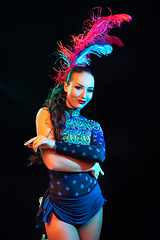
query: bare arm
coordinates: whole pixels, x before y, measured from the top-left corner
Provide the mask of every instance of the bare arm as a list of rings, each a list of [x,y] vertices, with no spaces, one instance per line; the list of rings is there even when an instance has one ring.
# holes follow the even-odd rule
[[[76,172],[91,171],[93,166],[96,164],[93,162],[87,163],[74,158],[63,155],[57,153],[51,149],[47,149],[41,148],[42,156],[44,162],[47,167],[48,168],[52,170],[61,171]],[[54,139],[52,128],[52,125],[50,121],[50,116],[49,112],[43,109],[40,109],[36,117],[36,123],[37,135],[42,135],[49,138]]]
[[[59,171],[74,172],[85,172],[94,170],[96,165],[94,162],[92,163],[85,162],[74,158],[63,155],[61,155],[50,149],[41,149],[43,160],[48,169],[53,170]]]
[[[91,171],[93,176],[97,179],[100,172],[103,176],[105,174],[104,173],[99,164],[100,163],[90,162],[86,162],[67,156],[59,154],[54,151],[55,139],[54,141],[53,127],[50,121],[50,116],[49,112],[44,109],[40,109],[37,115],[36,120],[37,137],[35,137],[26,142],[24,145],[34,149],[35,153],[36,152],[38,147],[40,148],[42,155],[43,160],[48,169],[57,171],[76,172],[86,172]]]

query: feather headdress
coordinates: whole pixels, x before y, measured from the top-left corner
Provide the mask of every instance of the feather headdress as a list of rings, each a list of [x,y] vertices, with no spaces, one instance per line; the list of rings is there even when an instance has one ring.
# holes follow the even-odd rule
[[[91,60],[90,59],[90,55],[93,54],[97,55],[99,57],[110,54],[113,50],[112,46],[114,43],[121,47],[123,44],[119,38],[112,36],[108,34],[110,30],[115,27],[120,27],[122,22],[126,21],[128,22],[133,18],[126,14],[122,14],[112,15],[112,11],[110,16],[105,17],[101,17],[101,11],[102,11],[100,7],[98,7],[98,13],[96,17],[92,12],[91,20],[86,20],[83,25],[85,31],[77,36],[72,34],[71,46],[64,47],[61,42],[58,42],[58,53],[60,61],[61,67],[59,70],[53,69],[58,72],[57,76],[52,79],[56,79],[56,83],[61,83],[63,84],[66,80],[67,76],[71,69],[77,66],[83,66],[90,65]]]

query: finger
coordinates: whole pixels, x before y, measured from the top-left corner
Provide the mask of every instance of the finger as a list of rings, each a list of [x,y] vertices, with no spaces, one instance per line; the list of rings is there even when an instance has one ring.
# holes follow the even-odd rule
[[[94,178],[97,179],[98,179],[97,175],[94,175]]]
[[[94,170],[90,172],[92,173],[92,174],[95,179],[96,179],[96,175]]]
[[[44,139],[44,136],[42,139],[36,140],[37,141],[33,143],[33,148],[36,153],[38,148],[38,147],[42,146],[42,145],[47,143],[46,139]]]
[[[30,148],[33,148],[33,144],[30,144],[26,147]]]
[[[33,149],[36,154],[38,147],[37,145],[33,145]]]
[[[105,174],[102,169],[100,172],[102,175],[106,175]]]
[[[25,146],[29,145],[31,143],[36,140],[37,137],[35,137],[31,139],[24,143]]]
[[[40,138],[44,138],[44,136],[40,135],[37,136],[33,138],[32,138],[25,143],[23,144],[26,146],[31,143],[34,142],[38,141]]]
[[[38,141],[37,143],[33,143],[33,149],[36,153],[39,146]]]
[[[99,176],[99,172],[97,170],[95,173],[95,177],[97,180]]]
[[[33,145],[38,147],[43,144],[47,144],[48,143],[48,139],[46,137],[39,135],[41,136],[37,136],[39,137],[34,141]]]
[[[38,148],[39,144],[42,139],[42,136],[37,136],[35,140],[33,142],[32,147],[35,152],[37,148]]]

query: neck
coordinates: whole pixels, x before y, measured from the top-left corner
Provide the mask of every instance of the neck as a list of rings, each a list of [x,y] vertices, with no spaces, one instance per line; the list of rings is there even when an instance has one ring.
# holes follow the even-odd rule
[[[68,110],[79,111],[82,109],[78,108],[74,108],[66,99],[66,107]]]
[[[82,109],[76,108],[72,109],[74,108],[68,108],[70,107],[66,106],[65,112],[72,116],[74,116],[78,117],[80,114],[80,110]]]
[[[81,109],[79,108],[74,108],[68,107],[66,104],[66,110],[71,111],[75,111],[80,112]]]
[[[76,110],[76,108],[75,108],[71,105],[67,99],[66,100],[66,106],[70,109]]]

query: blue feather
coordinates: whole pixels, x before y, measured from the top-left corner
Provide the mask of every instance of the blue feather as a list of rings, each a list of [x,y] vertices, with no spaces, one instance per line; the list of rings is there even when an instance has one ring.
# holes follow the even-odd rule
[[[79,55],[75,62],[76,62],[77,65],[84,65],[82,66],[90,65],[91,60],[86,56],[89,56],[90,54],[94,54],[98,56],[98,57],[102,57],[103,55],[107,55],[106,56],[111,53],[113,49],[111,45],[108,44],[104,45],[98,44],[94,44],[96,45],[93,45],[83,50]]]

